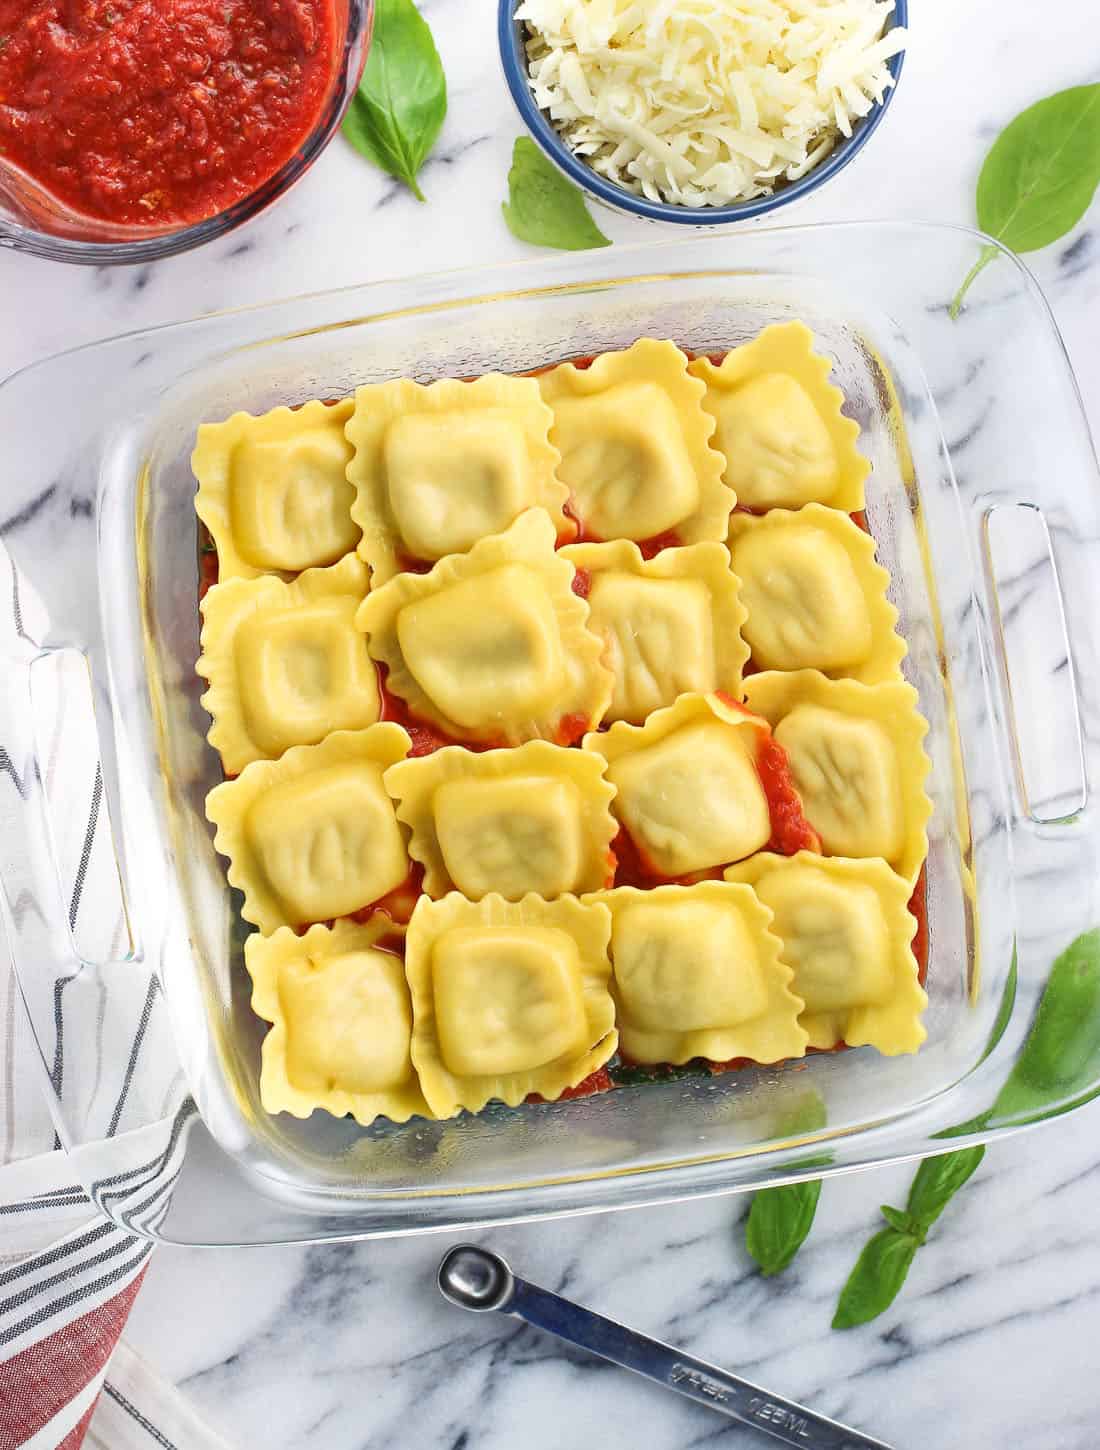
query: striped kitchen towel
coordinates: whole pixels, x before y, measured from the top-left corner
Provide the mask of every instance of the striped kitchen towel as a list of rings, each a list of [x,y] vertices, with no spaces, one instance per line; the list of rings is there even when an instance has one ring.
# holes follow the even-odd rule
[[[193,1107],[172,1051],[160,1052],[165,1015],[154,980],[135,972],[91,972],[78,965],[71,976],[51,982],[50,1039],[33,1041],[22,993],[39,982],[17,981],[6,946],[7,931],[25,932],[43,914],[33,886],[17,879],[27,805],[40,795],[51,803],[52,844],[67,894],[68,927],[81,958],[116,964],[126,937],[94,740],[68,716],[63,677],[36,693],[34,742],[19,733],[11,705],[21,665],[33,648],[33,605],[0,547],[0,624],[0,838],[5,837],[5,877],[0,886],[0,1450],[73,1450],[82,1443],[111,1450],[224,1450],[224,1443],[200,1425],[180,1396],[119,1341],[154,1245],[149,1233],[167,1212]],[[47,1106],[47,1091],[75,1105],[105,1101],[105,1143],[64,1153]],[[141,1112],[134,1110],[135,1066],[152,1058],[166,1064],[150,1114],[148,1070],[143,1076]],[[72,1002],[79,997],[81,1031],[72,1030]],[[109,1208],[136,1233],[104,1215]]]

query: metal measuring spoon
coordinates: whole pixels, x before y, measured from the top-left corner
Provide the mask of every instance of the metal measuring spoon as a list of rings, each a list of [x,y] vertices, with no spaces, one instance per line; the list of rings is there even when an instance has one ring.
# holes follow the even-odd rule
[[[885,1443],[826,1418],[710,1364],[685,1355],[671,1347],[514,1275],[503,1258],[479,1246],[459,1245],[446,1252],[438,1271],[438,1285],[443,1296],[460,1308],[480,1312],[501,1310],[676,1392],[804,1450],[892,1450]]]

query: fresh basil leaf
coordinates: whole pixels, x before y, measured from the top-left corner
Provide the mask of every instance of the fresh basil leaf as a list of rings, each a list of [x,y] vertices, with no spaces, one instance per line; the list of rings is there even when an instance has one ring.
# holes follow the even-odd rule
[[[1046,1110],[1077,1094],[1089,1092],[1100,1071],[1100,930],[1094,929],[1079,935],[1058,957],[1052,966],[1025,1044],[994,1105],[993,1114],[1000,1118],[1042,1118]]]
[[[361,84],[343,121],[343,132],[352,145],[387,173],[404,182],[420,201],[426,200],[416,178],[438,135],[447,111],[446,77],[430,29],[411,0],[376,0],[373,38]]]
[[[881,1205],[880,1211],[889,1225],[900,1233],[909,1235],[917,1239],[921,1245],[925,1240],[925,1229],[917,1219],[907,1210],[900,1210],[888,1205]]]
[[[582,192],[560,173],[529,137],[518,137],[514,145],[512,162],[508,178],[510,199],[501,206],[508,228],[520,240],[538,245],[566,250],[580,250],[611,245],[589,215]]]
[[[1030,106],[1007,125],[992,146],[981,169],[977,189],[977,215],[980,228],[1016,252],[1027,252],[1041,248],[1065,235],[1084,215],[1100,182],[1100,83],[1063,90]],[[950,315],[957,318],[964,298],[975,278],[999,253],[995,247],[984,248],[950,305]]]
[[[745,1243],[747,1252],[756,1262],[765,1276],[775,1275],[788,1267],[812,1228],[821,1189],[821,1179],[798,1182],[759,1190],[754,1194],[746,1224]],[[774,1135],[778,1138],[795,1137],[820,1130],[827,1122],[825,1105],[819,1093],[810,1089],[799,1098],[777,1123]],[[802,1160],[799,1166],[808,1167],[826,1166],[833,1160],[830,1153]]]
[[[840,1295],[832,1323],[834,1329],[852,1328],[874,1319],[891,1305],[903,1285],[919,1243],[918,1238],[888,1226],[873,1236],[864,1247]]]
[[[802,1181],[761,1190],[754,1194],[746,1225],[745,1247],[765,1276],[775,1275],[788,1267],[809,1233],[813,1223],[822,1185],[820,1179]]]
[[[952,1197],[976,1171],[984,1156],[985,1148],[981,1145],[924,1159],[920,1164],[914,1177],[907,1200],[907,1212],[924,1232],[936,1221]]]

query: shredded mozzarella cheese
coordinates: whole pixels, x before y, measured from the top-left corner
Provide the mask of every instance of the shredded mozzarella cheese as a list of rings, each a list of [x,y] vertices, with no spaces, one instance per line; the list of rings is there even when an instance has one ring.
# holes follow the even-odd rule
[[[532,92],[572,150],[606,178],[650,199],[695,207],[718,206],[771,193],[778,182],[798,180],[822,160],[883,97],[893,81],[885,62],[904,48],[907,34],[900,26],[882,35],[894,0],[523,0],[515,14],[528,25],[527,57]]]

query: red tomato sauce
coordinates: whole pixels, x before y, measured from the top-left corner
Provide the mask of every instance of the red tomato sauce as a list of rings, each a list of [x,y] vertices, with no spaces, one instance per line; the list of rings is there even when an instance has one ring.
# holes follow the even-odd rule
[[[508,747],[508,742],[503,736],[480,741],[460,739],[448,735],[433,724],[423,720],[412,712],[405,701],[390,690],[387,683],[388,669],[384,664],[375,661],[380,700],[380,720],[396,722],[405,729],[412,741],[410,756],[423,756],[449,745],[460,745],[471,751],[481,752]],[[552,742],[564,746],[575,745],[591,726],[588,717],[579,713],[570,713],[560,717]]]
[[[908,910],[915,920],[917,929],[911,945],[918,969],[918,979],[922,987],[926,985],[929,955],[929,937],[927,911],[927,871],[925,862],[921,868],[912,895],[908,904]]]
[[[773,832],[766,849],[784,855],[792,855],[801,849],[821,853],[820,839],[804,816],[802,804],[794,785],[786,752],[770,732],[760,729],[759,736],[757,771],[769,805]]]
[[[0,158],[14,164],[74,211],[116,224],[151,227],[199,221],[224,211],[281,169],[315,127],[327,98],[336,61],[337,31],[333,0],[0,0]]]
[[[564,543],[593,543],[606,542],[602,538],[589,530],[580,514],[572,497],[563,506],[563,511],[574,524],[576,532],[573,538],[558,538],[558,548]],[[649,559],[665,549],[680,546],[683,542],[675,530],[669,530],[647,539],[634,541],[644,559]]]

